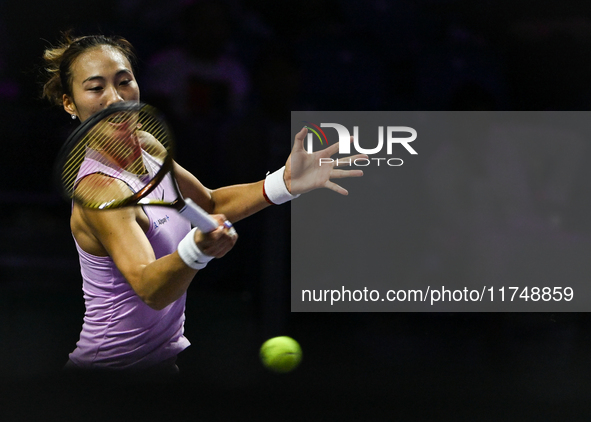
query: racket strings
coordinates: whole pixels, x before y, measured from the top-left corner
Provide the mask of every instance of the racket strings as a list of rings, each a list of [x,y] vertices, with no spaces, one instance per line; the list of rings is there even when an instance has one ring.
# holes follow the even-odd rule
[[[76,196],[85,200],[92,197],[92,192],[99,192],[105,188],[112,180],[105,177],[99,179],[95,178],[95,183],[85,183],[83,188],[77,186],[79,172],[83,162],[89,155],[89,151],[96,151],[102,154],[93,154],[94,158],[106,165],[112,164],[105,157],[119,157],[123,155],[125,150],[124,146],[118,143],[108,142],[111,136],[106,129],[110,119],[105,119],[105,121],[100,122],[77,144],[70,157],[64,171],[65,184],[72,187],[72,192],[76,188]],[[103,183],[98,183],[101,179]]]
[[[97,172],[92,172],[85,176],[83,167],[85,162],[90,164],[89,159],[99,162],[114,170],[116,174],[131,173],[137,175],[137,192],[150,183],[167,156],[171,147],[168,128],[145,107],[139,111],[114,113],[95,124],[72,148],[67,158],[61,174],[63,188],[69,196],[81,202],[86,206],[97,208],[111,207],[130,199],[134,194],[131,189],[110,187],[113,183],[120,184],[119,179],[105,175],[88,177]],[[154,158],[147,167],[143,152]],[[80,183],[83,178],[85,183]],[[138,177],[144,175],[149,177]]]

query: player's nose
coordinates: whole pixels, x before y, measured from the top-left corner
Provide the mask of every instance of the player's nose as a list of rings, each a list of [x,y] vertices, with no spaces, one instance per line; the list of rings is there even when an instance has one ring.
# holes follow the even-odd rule
[[[115,103],[124,101],[123,97],[121,95],[118,90],[114,87],[111,87],[107,90],[106,97],[107,95],[106,106],[108,106]]]

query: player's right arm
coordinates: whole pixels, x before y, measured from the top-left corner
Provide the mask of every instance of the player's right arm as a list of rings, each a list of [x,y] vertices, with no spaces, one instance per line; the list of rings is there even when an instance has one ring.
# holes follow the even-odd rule
[[[147,305],[154,309],[162,309],[181,297],[189,286],[197,271],[186,265],[176,251],[159,259],[155,258],[154,252],[140,224],[145,215],[140,207],[127,207],[109,210],[94,210],[74,204],[71,221],[72,230],[80,246],[87,252],[101,256],[111,256],[117,267],[135,292]],[[196,230],[194,240],[202,251],[210,256],[221,257],[231,249],[236,240],[234,236],[229,236],[226,230],[222,226],[207,235]],[[224,216],[214,216],[222,224]],[[83,188],[84,178],[78,186]]]

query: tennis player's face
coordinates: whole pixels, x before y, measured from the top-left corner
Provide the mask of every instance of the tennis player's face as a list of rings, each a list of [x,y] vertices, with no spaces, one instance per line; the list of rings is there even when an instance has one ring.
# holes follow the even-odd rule
[[[68,113],[77,115],[80,121],[84,121],[93,114],[116,102],[123,101],[139,101],[139,89],[130,64],[126,57],[115,48],[108,46],[100,46],[87,51],[79,56],[73,63],[71,69],[73,78],[72,82],[71,97],[64,95],[64,108]]]

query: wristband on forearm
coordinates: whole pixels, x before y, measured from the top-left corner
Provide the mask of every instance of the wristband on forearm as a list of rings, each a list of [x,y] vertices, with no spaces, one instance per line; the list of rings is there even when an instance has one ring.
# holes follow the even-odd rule
[[[194,228],[182,239],[178,246],[177,250],[179,255],[185,264],[193,269],[199,270],[205,267],[209,261],[210,261],[215,257],[204,254],[197,246],[194,239],[195,232],[198,228]]]
[[[266,176],[263,187],[263,195],[266,201],[272,205],[278,205],[287,202],[300,196],[301,195],[292,195],[287,188],[284,181],[285,165],[282,168]]]

